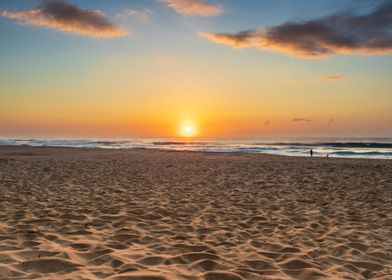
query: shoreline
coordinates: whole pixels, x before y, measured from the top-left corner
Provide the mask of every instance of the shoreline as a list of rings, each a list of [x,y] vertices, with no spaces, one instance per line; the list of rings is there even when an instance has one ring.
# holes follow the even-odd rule
[[[157,151],[170,152],[191,153],[214,154],[239,154],[269,156],[273,156],[287,158],[300,158],[304,159],[311,158],[316,159],[337,160],[362,160],[391,161],[392,159],[376,158],[364,158],[360,157],[356,158],[350,157],[339,157],[329,156],[331,157],[313,155],[313,157],[309,156],[297,155],[283,155],[268,153],[259,152],[231,151],[209,151],[187,150],[166,149],[162,148],[146,148],[142,147],[128,148],[112,148],[90,147],[80,147],[58,146],[35,146],[23,144],[21,145],[0,145],[0,149],[22,148],[43,149],[47,148],[50,149],[65,149],[63,150],[72,149],[70,150],[77,149],[89,151],[127,151],[138,150]]]

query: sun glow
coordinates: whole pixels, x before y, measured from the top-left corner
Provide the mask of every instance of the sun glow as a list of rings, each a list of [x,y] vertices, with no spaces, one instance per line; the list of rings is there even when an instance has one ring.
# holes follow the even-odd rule
[[[197,131],[195,123],[191,121],[185,121],[181,124],[179,134],[183,137],[193,137],[197,135]]]

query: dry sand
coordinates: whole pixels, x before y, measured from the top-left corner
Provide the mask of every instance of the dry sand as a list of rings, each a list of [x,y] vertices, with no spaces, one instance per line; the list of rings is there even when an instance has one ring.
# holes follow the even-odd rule
[[[223,154],[161,151],[155,150],[109,150],[13,147],[2,146],[0,150],[0,279],[130,279],[134,280],[193,279],[224,280],[253,279],[392,279],[392,161],[286,157],[250,154]]]

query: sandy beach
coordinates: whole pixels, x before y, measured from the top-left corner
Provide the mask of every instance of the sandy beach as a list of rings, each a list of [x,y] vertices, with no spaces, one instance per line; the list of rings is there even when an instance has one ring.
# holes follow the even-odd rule
[[[97,279],[165,280],[313,279],[392,279],[392,161],[380,160],[287,157],[255,154],[176,152],[137,149],[133,150],[110,150],[42,147],[38,148],[0,146],[0,279]]]

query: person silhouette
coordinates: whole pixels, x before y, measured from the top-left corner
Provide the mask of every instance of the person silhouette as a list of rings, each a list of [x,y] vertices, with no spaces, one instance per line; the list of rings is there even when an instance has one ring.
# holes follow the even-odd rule
[[[313,150],[311,148],[310,152],[310,156],[313,157]]]

